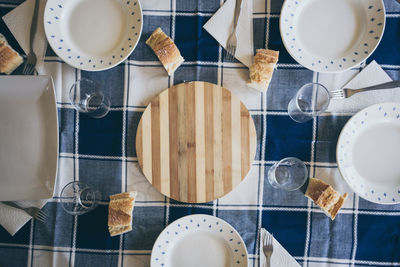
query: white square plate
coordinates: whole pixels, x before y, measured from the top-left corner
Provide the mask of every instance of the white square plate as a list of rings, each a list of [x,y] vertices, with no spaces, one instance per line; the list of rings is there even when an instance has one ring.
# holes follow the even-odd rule
[[[53,84],[51,76],[0,76],[0,201],[27,200],[43,199],[52,197],[57,170],[58,154],[58,123],[56,102]]]

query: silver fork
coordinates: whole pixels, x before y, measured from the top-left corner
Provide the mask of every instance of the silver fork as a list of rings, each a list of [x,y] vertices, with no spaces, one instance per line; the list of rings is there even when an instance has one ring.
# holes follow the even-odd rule
[[[344,99],[350,97],[355,94],[361,92],[384,89],[390,89],[400,87],[400,80],[396,80],[396,81],[389,82],[372,86],[358,89],[354,89],[344,88],[332,91],[329,92],[332,99]]]
[[[273,252],[273,235],[271,234],[267,234],[265,239],[264,241],[263,248],[263,252],[266,258],[267,266],[270,267],[270,262],[271,256]]]
[[[8,201],[7,201],[2,202],[2,203],[15,208],[20,209],[24,211],[31,216],[36,219],[44,223],[47,218],[47,214],[40,209],[36,207],[29,207],[25,208],[21,206],[14,202]]]
[[[37,58],[35,52],[34,54],[33,47],[34,37],[36,33],[38,17],[39,1],[40,0],[35,0],[35,3],[33,15],[31,24],[30,33],[30,52],[28,53],[27,60],[24,65],[23,74],[28,75],[33,75],[35,71],[35,67],[37,62]]]
[[[240,15],[241,10],[242,0],[236,0],[235,3],[236,3],[235,6],[234,19],[233,30],[228,39],[226,49],[226,60],[232,60],[234,57],[236,52],[237,44],[237,40],[236,31],[238,19]]]

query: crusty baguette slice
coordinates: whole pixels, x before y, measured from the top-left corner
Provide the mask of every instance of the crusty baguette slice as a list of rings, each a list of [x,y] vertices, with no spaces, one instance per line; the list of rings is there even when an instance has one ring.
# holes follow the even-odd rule
[[[168,75],[172,75],[179,66],[184,62],[184,58],[181,55],[179,50],[174,43],[171,38],[164,33],[161,28],[157,28],[147,40],[146,44],[150,46],[161,62],[168,73]]]
[[[22,64],[23,60],[21,56],[14,50],[4,41],[0,41],[0,73],[2,73],[11,74],[18,66]]]
[[[249,68],[250,74],[250,78],[248,82],[247,81],[248,86],[260,91],[265,91],[268,87],[272,78],[273,73],[275,68],[278,61],[279,51],[277,51],[266,49],[258,49],[254,58],[254,64]]]
[[[112,237],[118,235],[128,232],[132,230],[132,226],[130,224],[129,226],[113,227],[109,227],[110,236]]]
[[[311,178],[308,185],[307,190],[305,195],[312,200],[322,209],[327,216],[334,220],[338,212],[343,205],[345,200],[347,197],[347,192],[342,196],[329,185],[323,181],[319,179],[315,178]]]
[[[108,224],[110,235],[113,236],[128,232],[132,230],[132,213],[136,196],[136,192],[125,192],[117,194],[110,196],[109,210],[108,219]]]

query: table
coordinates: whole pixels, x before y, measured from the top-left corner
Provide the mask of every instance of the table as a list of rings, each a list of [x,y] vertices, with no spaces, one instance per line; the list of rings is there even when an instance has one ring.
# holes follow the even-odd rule
[[[297,88],[306,82],[317,81],[329,86],[340,86],[343,80],[358,72],[360,68],[334,75],[318,74],[303,68],[292,59],[283,47],[279,32],[279,16],[282,0],[254,1],[254,48],[268,47],[280,51],[279,64],[267,93],[258,93],[244,86],[249,72],[242,64],[222,62],[222,48],[202,27],[224,1],[212,0],[199,1],[189,0],[143,0],[142,5],[144,12],[143,34],[136,49],[127,61],[110,70],[98,72],[85,72],[74,69],[65,64],[49,49],[46,58],[46,72],[54,77],[55,81],[59,119],[60,139],[59,171],[55,196],[43,209],[50,217],[45,224],[31,220],[13,237],[0,227],[0,266],[149,266],[151,250],[157,236],[171,222],[187,214],[203,213],[220,217],[234,226],[244,239],[249,253],[249,266],[258,266],[259,250],[257,246],[259,230],[263,226],[304,266],[400,266],[400,205],[376,205],[356,196],[340,177],[335,160],[335,149],[339,132],[352,114],[327,114],[307,123],[297,124],[287,116],[287,104]],[[195,205],[177,202],[164,197],[150,185],[139,170],[135,150],[135,136],[137,124],[144,109],[151,99],[162,90],[180,82],[193,80],[207,81],[229,88],[246,104],[256,124],[258,140],[256,159],[247,178],[230,194],[213,202]],[[299,191],[289,193],[274,189],[267,182],[266,173],[273,163],[286,156],[295,156],[306,162],[312,177],[319,177],[329,182],[340,191],[350,193],[345,205],[333,222]],[[73,81],[82,77],[97,80],[105,86],[112,103],[111,111],[104,119],[94,119],[78,114],[68,102],[67,92]],[[393,0],[385,0],[387,22],[383,40],[368,62],[375,59],[393,79],[399,79],[400,61],[400,4]],[[63,211],[57,198],[63,185],[72,180],[81,180],[100,190],[103,197],[99,207],[88,214],[76,217],[68,215]],[[110,238],[107,229],[108,195],[133,189],[139,192],[134,211],[133,230],[122,236]],[[174,39],[186,62],[169,78],[153,53],[144,43],[147,38],[158,25]],[[0,15],[4,15],[22,1],[19,0],[0,0]],[[23,52],[1,20],[0,32],[4,33],[12,46]]]

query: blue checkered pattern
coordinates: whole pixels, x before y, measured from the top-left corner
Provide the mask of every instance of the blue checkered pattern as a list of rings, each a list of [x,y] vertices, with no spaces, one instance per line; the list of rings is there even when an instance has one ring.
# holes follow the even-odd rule
[[[143,34],[137,47],[128,60],[110,70],[98,72],[85,72],[74,69],[64,63],[49,49],[46,58],[46,71],[54,77],[57,95],[60,129],[60,162],[55,196],[43,209],[50,217],[45,224],[31,220],[13,237],[0,227],[0,266],[149,266],[152,246],[160,232],[171,222],[185,215],[199,213],[218,216],[233,225],[244,239],[249,255],[249,266],[258,266],[259,250],[257,245],[259,229],[264,226],[303,266],[400,266],[400,205],[376,205],[358,197],[348,188],[338,172],[335,157],[336,144],[340,131],[352,114],[326,114],[305,124],[296,124],[287,115],[287,103],[297,89],[306,82],[318,81],[328,86],[342,75],[320,75],[303,68],[292,59],[283,46],[279,32],[279,16],[282,0],[254,0],[254,48],[268,47],[280,51],[279,64],[267,93],[257,93],[244,86],[249,71],[237,62],[224,62],[221,47],[202,27],[223,2],[222,0],[143,0],[144,19]],[[173,84],[194,80],[206,81],[222,85],[237,94],[250,110],[257,128],[258,144],[256,159],[246,180],[230,194],[210,203],[191,205],[170,200],[155,190],[143,176],[138,166],[135,150],[136,127],[143,111],[150,99]],[[343,209],[333,222],[300,192],[285,192],[273,189],[265,178],[268,170],[275,161],[288,156],[298,157],[307,163],[311,176],[319,177],[331,183],[342,192],[350,193]],[[93,119],[77,113],[67,101],[67,91],[70,85],[81,77],[93,79],[103,84],[112,102],[111,111],[104,119]],[[382,42],[369,60],[375,59],[393,79],[400,79],[400,4],[393,0],[384,0],[387,13],[386,27]],[[88,183],[102,192],[103,200],[96,210],[81,216],[70,216],[63,211],[57,198],[63,185],[72,180],[78,180]],[[110,238],[107,229],[107,195],[134,189],[139,192],[134,212],[133,230],[125,235]],[[146,46],[145,41],[154,29],[159,26],[174,39],[186,61],[172,76],[168,76],[151,50]],[[0,0],[0,16],[13,9],[22,0]],[[21,49],[3,22],[0,20],[0,32],[4,33],[12,46],[22,53]],[[349,71],[358,72],[360,67]]]

